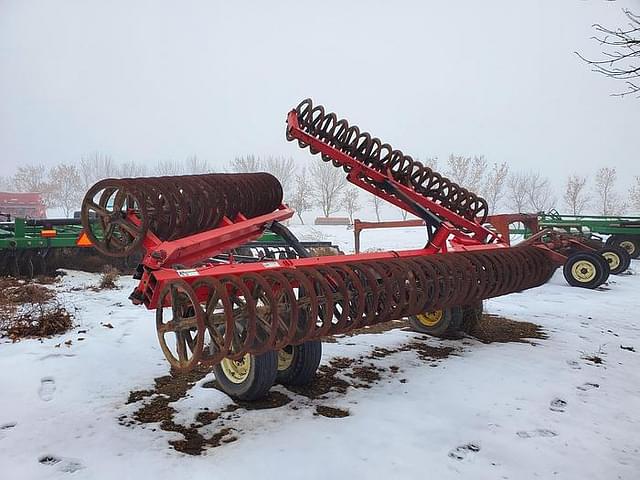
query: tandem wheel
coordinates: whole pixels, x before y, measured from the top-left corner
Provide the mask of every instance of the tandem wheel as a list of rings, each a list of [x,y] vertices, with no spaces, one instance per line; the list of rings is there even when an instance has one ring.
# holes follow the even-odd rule
[[[631,257],[628,252],[623,248],[615,245],[611,245],[599,250],[598,252],[607,262],[609,266],[611,274],[617,275],[625,271],[629,268],[631,261]]]
[[[245,401],[252,401],[266,396],[276,379],[278,359],[276,352],[267,352],[260,355],[247,354],[238,360],[224,359],[213,368],[215,377],[222,390],[233,398]]]
[[[306,385],[311,383],[319,366],[322,354],[322,342],[317,340],[315,341],[308,341],[298,345],[291,345],[281,349],[278,353],[277,376],[276,381],[284,385]]]
[[[453,307],[422,313],[417,315],[409,316],[408,319],[411,326],[415,331],[433,336],[444,338],[460,338],[463,322],[463,309],[460,307]]]
[[[266,396],[274,383],[280,383],[284,385],[305,385],[312,382],[321,360],[322,350],[322,345],[320,341],[308,341],[298,345],[290,345],[277,352],[269,352],[259,355],[246,354],[239,360],[224,359],[214,367],[214,375],[221,389],[230,396],[239,400],[248,401],[256,400]]]
[[[610,246],[617,246],[625,249],[631,258],[632,259],[636,259],[640,257],[640,236],[630,236],[612,235],[606,240],[606,244]]]
[[[563,274],[568,283],[572,286],[593,289],[605,283],[609,275],[609,263],[599,253],[585,252],[577,252],[568,257],[563,267]]]

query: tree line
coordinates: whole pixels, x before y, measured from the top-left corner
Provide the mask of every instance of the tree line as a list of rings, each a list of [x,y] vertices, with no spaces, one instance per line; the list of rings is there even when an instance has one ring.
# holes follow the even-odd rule
[[[640,212],[640,176],[634,176],[632,188],[624,193],[618,186],[618,175],[615,167],[601,167],[590,177],[573,173],[565,179],[560,198],[556,195],[550,178],[537,171],[511,171],[506,163],[491,163],[482,155],[450,155],[441,166],[437,158],[418,159],[425,165],[443,174],[456,183],[485,198],[492,213],[505,212],[533,212],[548,211],[555,208],[563,213],[576,215],[585,214],[620,215],[630,211]],[[94,183],[103,178],[116,177],[155,176],[206,173],[217,170],[206,160],[193,154],[182,161],[162,161],[149,166],[135,162],[117,162],[107,154],[96,153],[83,156],[78,163],[61,163],[50,168],[36,164],[20,166],[12,177],[0,177],[0,190],[40,192],[47,208],[60,208],[68,217],[79,208],[85,191]],[[227,172],[249,172],[266,171],[277,177],[283,186],[285,200],[295,211],[300,221],[304,223],[303,214],[317,208],[327,217],[339,213],[346,214],[352,222],[355,215],[365,208],[380,221],[384,201],[363,191],[347,182],[345,172],[330,163],[313,160],[300,165],[293,157],[245,155],[237,156],[221,169]],[[405,210],[397,209],[399,218],[406,219],[408,214]]]

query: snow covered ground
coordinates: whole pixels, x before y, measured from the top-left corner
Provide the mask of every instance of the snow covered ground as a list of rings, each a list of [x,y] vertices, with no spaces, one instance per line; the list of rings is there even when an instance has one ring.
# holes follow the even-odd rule
[[[153,313],[131,305],[126,298],[136,282],[128,278],[120,279],[121,290],[97,292],[83,288],[98,283],[97,275],[71,271],[54,287],[75,315],[77,327],[60,337],[0,344],[0,473],[11,480],[61,478],[103,479],[226,478],[352,478],[517,479],[540,478],[583,479],[640,479],[640,328],[638,295],[640,274],[612,277],[608,287],[594,291],[568,287],[559,272],[543,287],[485,302],[489,312],[543,326],[549,338],[528,343],[482,343],[470,337],[461,341],[440,341],[399,329],[384,333],[347,337],[324,346],[323,365],[338,357],[364,358],[380,347],[400,351],[368,360],[382,370],[380,380],[365,388],[349,388],[346,393],[332,392],[322,399],[310,399],[279,387],[273,389],[292,398],[288,404],[273,409],[229,411],[199,430],[205,437],[221,427],[229,427],[234,441],[205,449],[201,455],[189,455],[174,450],[169,442],[183,437],[151,423],[123,425],[149,398],[126,404],[131,390],[153,389],[154,379],[168,374],[168,367],[156,340]],[[213,378],[208,374],[171,405],[176,411],[172,421],[190,426],[199,412],[222,411],[233,403],[222,392],[204,386]],[[363,248],[403,248],[420,245],[422,233],[397,231],[363,233]],[[437,360],[422,359],[413,351],[399,348],[417,339],[432,347],[454,347],[454,354]],[[327,240],[342,242],[344,250],[352,250],[352,239],[344,227],[322,227]],[[345,418],[329,418],[315,414],[318,405],[349,411]],[[303,237],[317,227],[298,227],[295,232]],[[634,261],[631,268],[640,273],[640,262]]]

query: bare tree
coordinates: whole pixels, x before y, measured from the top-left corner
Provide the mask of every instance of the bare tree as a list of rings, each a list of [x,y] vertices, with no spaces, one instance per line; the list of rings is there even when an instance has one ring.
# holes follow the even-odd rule
[[[185,159],[185,171],[190,174],[201,174],[210,172],[211,168],[207,160],[200,158],[195,155],[191,155]]]
[[[106,178],[117,176],[118,166],[111,156],[97,152],[91,154],[82,156],[80,161],[79,172],[84,189],[88,189],[93,184],[97,181]]]
[[[488,203],[491,215],[498,210],[503,191],[508,177],[509,169],[507,164],[504,162],[500,164],[494,163],[486,176],[484,187],[482,190],[482,194]]]
[[[629,192],[630,197],[630,201],[632,208],[638,212],[640,212],[640,176],[634,176],[634,183]]]
[[[11,178],[3,176],[0,176],[0,191],[11,191],[15,190],[15,187]]]
[[[538,172],[531,172],[526,175],[527,180],[526,184],[527,200],[529,208],[534,212],[538,212],[547,211],[555,207],[556,198],[553,194],[553,189],[548,177],[544,176]]]
[[[509,175],[506,183],[508,204],[509,208],[519,213],[522,213],[525,207],[527,200],[527,175],[521,172],[516,172]]]
[[[172,175],[179,175],[184,173],[184,166],[185,166],[182,162],[171,160],[162,160],[157,162],[153,169],[153,175],[167,176]]]
[[[247,155],[245,156],[236,156],[229,164],[229,170],[233,172],[241,173],[246,172],[257,172],[262,170],[263,168],[262,160],[258,157],[254,155]]]
[[[598,24],[593,25],[597,35],[593,37],[603,48],[603,58],[599,60],[589,60],[576,52],[578,56],[592,66],[594,71],[615,79],[625,81],[628,90],[613,95],[622,96],[629,94],[640,93],[640,17],[627,9],[622,10],[628,20],[627,27],[611,29]]]
[[[433,170],[437,170],[438,168],[438,157],[427,157],[423,158],[419,157],[415,157],[415,161],[420,161],[424,166],[428,167]]]
[[[470,157],[460,156],[451,154],[447,161],[447,176],[453,181],[459,185],[471,191],[479,191],[482,187],[484,175],[487,168],[487,163],[483,155]]]
[[[359,190],[354,187],[348,187],[344,192],[342,198],[343,205],[348,214],[351,225],[352,223],[353,225],[354,213],[360,210],[361,206],[359,202]]]
[[[303,168],[300,173],[296,175],[291,192],[287,200],[289,206],[294,209],[301,223],[304,224],[304,221],[302,215],[305,212],[310,210],[313,205],[311,199],[312,193],[312,187],[309,182],[307,177],[306,168]]]
[[[287,197],[296,176],[295,160],[291,157],[269,157],[265,160],[258,163],[262,165],[263,170],[275,176],[280,182]]]
[[[626,206],[622,198],[615,189],[615,185],[617,180],[617,173],[615,167],[603,167],[597,171],[595,179],[595,187],[596,193],[599,199],[600,211],[602,215],[619,215],[625,210]]]
[[[586,188],[587,182],[587,176],[571,175],[567,179],[563,196],[565,204],[570,210],[574,216],[582,213],[590,201],[590,197]]]
[[[47,179],[47,173],[45,165],[25,165],[19,167],[12,178],[12,182],[16,192],[35,192],[40,193],[42,200],[46,207],[53,206],[52,191],[51,186]]]
[[[140,177],[146,175],[146,164],[136,162],[132,160],[130,161],[124,162],[118,165],[116,175],[120,177],[128,178],[135,177]]]
[[[380,217],[381,209],[383,202],[381,198],[376,195],[372,195],[371,199],[370,197],[370,202],[374,208],[374,210],[376,217],[377,221],[380,222]]]
[[[79,207],[83,196],[82,180],[78,170],[75,165],[69,164],[59,164],[51,169],[49,176],[50,180],[51,200],[51,206],[61,207],[64,211],[65,216],[69,217],[74,210]]]
[[[309,171],[311,176],[310,180],[314,194],[317,198],[318,204],[322,209],[324,216],[328,217],[340,209],[340,195],[346,185],[346,181],[342,169],[335,168],[331,163],[319,162],[312,163]]]
[[[19,167],[13,177],[13,183],[17,191],[22,192],[42,192],[47,189],[47,173],[44,165],[25,165]]]

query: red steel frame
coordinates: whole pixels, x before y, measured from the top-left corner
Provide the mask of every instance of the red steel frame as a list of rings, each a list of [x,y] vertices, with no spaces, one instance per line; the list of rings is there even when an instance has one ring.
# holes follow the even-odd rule
[[[227,263],[210,263],[194,266],[213,256],[240,246],[259,237],[272,222],[288,219],[295,213],[284,204],[272,213],[249,219],[241,215],[232,220],[225,218],[219,227],[183,238],[169,241],[161,241],[151,232],[147,233],[142,244],[146,251],[139,276],[140,282],[130,297],[135,304],[143,304],[151,310],[158,307],[160,293],[168,282],[181,279],[190,284],[202,277],[219,277],[224,275],[277,269],[340,264],[357,261],[370,261],[394,258],[407,258],[451,251],[466,251],[508,248],[508,243],[499,235],[478,223],[464,218],[416,192],[411,188],[398,182],[391,176],[366,166],[361,162],[300,130],[296,111],[292,110],[287,119],[289,136],[298,139],[350,169],[347,178],[350,182],[389,202],[418,216],[421,214],[416,205],[427,210],[442,220],[428,243],[422,249],[368,253],[349,255],[286,259],[247,263],[236,263],[231,255]],[[377,186],[366,182],[363,177],[368,178],[377,183],[391,184],[400,195],[396,196]],[[129,212],[132,221],[138,221],[134,212]]]

